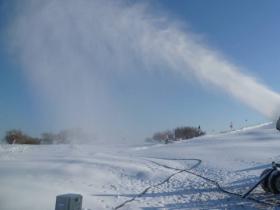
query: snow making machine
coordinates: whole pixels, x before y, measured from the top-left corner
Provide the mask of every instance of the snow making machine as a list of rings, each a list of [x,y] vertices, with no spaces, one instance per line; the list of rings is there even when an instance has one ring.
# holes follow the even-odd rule
[[[280,194],[280,163],[272,162],[271,168],[266,169],[262,172],[260,176],[260,180],[251,188],[241,197],[245,198],[257,187],[260,185],[265,192],[268,192],[274,194]],[[280,118],[279,118],[276,123],[276,129],[280,131]]]

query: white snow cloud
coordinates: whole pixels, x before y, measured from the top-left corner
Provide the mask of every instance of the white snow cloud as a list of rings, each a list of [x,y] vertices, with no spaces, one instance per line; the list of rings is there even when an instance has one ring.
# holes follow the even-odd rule
[[[123,128],[121,115],[117,106],[111,98],[106,85],[107,78],[116,74],[124,74],[135,69],[140,70],[166,69],[183,75],[186,79],[195,77],[200,83],[216,86],[272,120],[279,114],[280,96],[251,76],[241,72],[239,67],[227,61],[222,55],[206,46],[192,33],[178,26],[175,21],[171,21],[161,15],[155,15],[147,5],[128,3],[124,1],[94,0],[86,0],[78,1],[74,0],[46,1],[24,1],[18,15],[10,29],[14,32],[10,42],[17,51],[24,68],[25,74],[39,92],[48,102],[59,123],[66,125],[70,122],[76,122],[84,127],[96,129],[100,134],[109,127],[113,133],[117,133]]]

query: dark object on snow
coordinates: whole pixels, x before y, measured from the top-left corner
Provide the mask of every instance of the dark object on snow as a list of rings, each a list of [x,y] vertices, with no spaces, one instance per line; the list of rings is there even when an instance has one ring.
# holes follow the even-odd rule
[[[250,193],[256,188],[260,185],[265,192],[269,192],[275,194],[280,194],[280,173],[279,168],[280,170],[280,164],[273,162],[272,163],[272,168],[266,169],[263,171],[260,177],[260,180],[252,187],[241,197],[246,198],[247,198]]]
[[[280,194],[280,172],[279,170],[280,164],[273,162],[272,164],[272,168],[268,169],[265,169],[262,173],[260,177],[262,181],[261,180],[261,185],[262,189],[266,192],[270,192],[274,194]]]
[[[260,178],[261,180],[265,175],[266,177],[261,183],[261,185],[262,189],[266,192],[270,192],[268,184],[269,179],[268,181],[268,178],[270,177],[267,176],[269,172],[270,173],[272,169],[266,169],[261,173]]]
[[[274,170],[269,177],[268,182],[270,192],[272,192],[274,194],[279,194],[280,192],[280,171],[276,170]]]
[[[82,210],[82,195],[78,194],[66,194],[62,195],[58,195],[56,198],[56,203],[55,210]]]
[[[280,131],[280,116],[276,123],[276,129]]]

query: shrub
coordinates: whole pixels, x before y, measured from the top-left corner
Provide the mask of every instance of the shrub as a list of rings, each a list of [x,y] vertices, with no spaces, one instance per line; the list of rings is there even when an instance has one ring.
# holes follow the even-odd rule
[[[56,135],[51,133],[42,133],[41,136],[41,143],[44,144],[53,144],[56,138]]]
[[[200,136],[205,135],[205,131],[204,133],[200,128],[190,127],[179,127],[177,128],[176,128],[174,132],[175,134],[175,139],[182,139],[182,140]]]
[[[153,135],[152,139],[156,141],[165,141],[174,140],[174,132],[173,132],[169,130],[166,131],[158,132]]]
[[[18,130],[9,130],[11,131],[7,131],[4,140],[9,144],[40,144],[40,139],[31,137],[23,133],[22,131]]]
[[[50,133],[45,133],[41,134],[42,144],[61,144],[68,143],[68,138],[67,133],[66,131],[62,131],[56,134]]]
[[[78,142],[81,143],[81,142],[85,142],[89,141],[88,136],[83,130],[79,129],[65,129],[67,130],[63,130],[58,133],[43,133],[41,136],[41,140],[42,144],[66,144]]]
[[[48,132],[44,133],[41,134],[41,138],[34,138],[26,134],[24,134],[21,130],[17,130],[15,129],[13,130],[7,131],[3,141],[9,144],[65,144],[79,142],[79,143],[84,142],[88,142],[90,137],[87,133],[80,129],[69,129],[61,131],[58,133],[52,133]]]
[[[186,127],[180,127],[176,128],[172,131],[169,130],[160,132],[156,132],[151,139],[155,141],[163,142],[167,143],[171,141],[183,140],[204,135],[205,135],[205,132],[200,129],[200,127],[197,127],[199,128],[184,126]]]

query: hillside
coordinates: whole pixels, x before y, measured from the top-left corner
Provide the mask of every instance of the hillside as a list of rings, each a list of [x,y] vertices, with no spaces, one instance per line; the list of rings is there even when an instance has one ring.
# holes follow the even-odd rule
[[[216,185],[200,177],[175,169],[189,169],[195,173],[216,181],[225,189],[232,192],[242,193],[256,182],[261,172],[273,161],[279,160],[280,133],[275,129],[272,123],[262,125],[224,134],[214,135],[209,135],[183,142],[179,142],[167,145],[161,144],[147,144],[131,146],[120,144],[102,146],[90,145],[38,145],[34,146],[22,145],[0,145],[0,209],[7,210],[53,210],[55,205],[55,196],[64,193],[81,193],[83,197],[83,208],[88,209],[112,209],[147,189],[146,193],[119,209],[142,209],[146,210],[165,209],[265,209],[269,207],[250,200],[243,200],[236,196],[226,194],[220,191]],[[252,196],[259,198],[264,194],[259,187]]]

